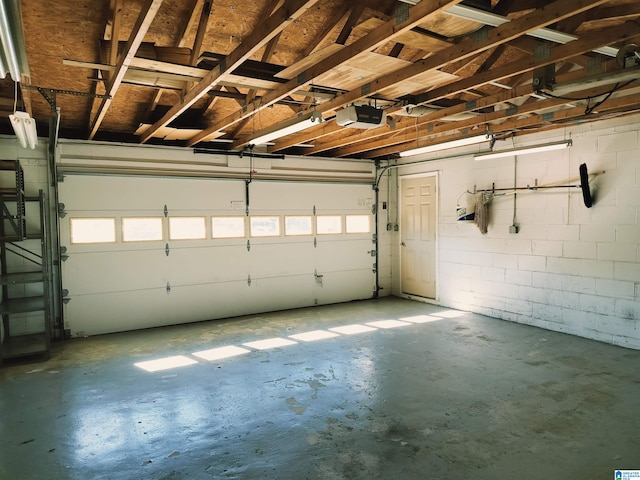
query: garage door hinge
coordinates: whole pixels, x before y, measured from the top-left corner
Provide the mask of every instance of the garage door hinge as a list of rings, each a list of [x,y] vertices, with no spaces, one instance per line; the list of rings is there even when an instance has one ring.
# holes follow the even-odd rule
[[[66,211],[66,207],[64,203],[58,203],[58,214],[59,218],[63,218],[65,217],[67,213]]]
[[[314,204],[313,209],[313,215],[316,216],[316,207]]]
[[[252,276],[248,275],[247,282],[247,283],[250,288],[252,282],[251,277]]]
[[[371,208],[372,214],[375,215],[377,210],[377,205],[375,204],[373,204]]]
[[[168,208],[166,204],[164,206],[164,213],[165,219],[168,215]]]
[[[171,290],[170,282],[167,282],[166,287],[166,293],[169,294],[170,294]]]
[[[60,249],[60,260],[64,262],[65,261],[70,257],[66,254],[67,252],[67,247],[65,246],[61,246]]]
[[[371,266],[373,267],[372,269],[373,273],[376,273],[377,271],[377,263],[375,263]]]
[[[371,256],[371,257],[375,257],[377,252],[375,251],[377,250],[373,250],[369,251],[369,252]]]
[[[318,238],[314,237],[314,243],[313,241],[314,245],[314,248],[317,248],[317,239]]]
[[[168,243],[166,243],[165,248],[165,252],[166,256],[169,256],[170,250],[170,248]]]
[[[247,247],[246,245],[247,251],[250,251],[251,247],[250,242],[250,240],[247,240]]]

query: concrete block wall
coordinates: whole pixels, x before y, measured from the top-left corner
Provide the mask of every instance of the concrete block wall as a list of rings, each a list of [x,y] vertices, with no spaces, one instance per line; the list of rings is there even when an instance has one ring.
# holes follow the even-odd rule
[[[443,305],[475,312],[636,349],[640,349],[640,115],[586,125],[568,126],[564,129],[514,139],[515,146],[543,143],[571,137],[574,143],[571,149],[478,162],[468,155],[454,159],[438,160],[400,169],[400,175],[439,171],[439,189],[438,302]],[[512,187],[539,184],[574,178],[571,184],[579,184],[579,164],[586,163],[590,172],[606,171],[590,180],[594,201],[593,208],[585,208],[579,187],[520,192],[516,195],[493,196],[489,206],[490,220],[488,234],[482,235],[473,223],[456,222],[456,206],[466,198],[460,196],[467,190]],[[398,254],[394,249],[394,291],[401,294]],[[509,226],[515,222],[519,227],[519,234],[509,234]],[[510,139],[507,146],[498,142],[496,148],[512,147]]]

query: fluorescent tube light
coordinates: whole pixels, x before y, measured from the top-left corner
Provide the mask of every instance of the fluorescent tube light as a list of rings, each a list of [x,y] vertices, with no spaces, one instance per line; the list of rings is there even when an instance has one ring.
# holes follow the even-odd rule
[[[9,115],[9,118],[19,142],[23,148],[29,148],[34,149],[38,142],[37,139],[37,133],[35,120],[26,112],[18,111],[11,115]]]
[[[494,27],[497,27],[511,21],[506,17],[467,6],[458,4],[449,8],[444,12],[450,15]],[[527,33],[527,35],[532,37],[550,41],[561,44],[565,44],[579,38],[577,36],[568,34],[547,28],[540,28]],[[616,57],[618,49],[610,47],[602,47],[592,51],[609,56]]]
[[[258,145],[267,143],[272,140],[302,131],[315,125],[318,125],[324,120],[320,112],[312,112],[293,119],[273,126],[273,127],[263,130],[261,135],[251,139],[248,143]]]
[[[0,41],[1,45],[0,54],[0,78],[5,78],[9,72],[14,82],[20,82],[22,74],[29,76],[29,71],[26,59],[20,9],[20,2],[16,0],[2,0],[0,3]]]
[[[406,157],[426,153],[438,151],[457,147],[471,145],[480,143],[491,140],[492,136],[489,132],[481,135],[470,137],[461,138],[453,141],[430,145],[409,150],[398,153],[402,157]]]
[[[522,155],[543,152],[568,148],[572,146],[572,140],[563,140],[565,141],[555,142],[539,145],[535,145],[527,147],[521,147],[505,150],[483,154],[478,154],[474,156],[474,159],[478,161],[518,155]]]

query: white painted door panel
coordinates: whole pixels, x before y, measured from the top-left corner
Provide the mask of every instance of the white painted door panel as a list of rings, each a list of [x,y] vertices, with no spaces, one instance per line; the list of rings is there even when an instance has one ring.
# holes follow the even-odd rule
[[[61,244],[67,248],[68,259],[62,264],[62,287],[68,290],[68,303],[64,306],[65,324],[73,336],[106,333],[234,316],[283,309],[346,301],[371,297],[375,289],[375,281],[372,234],[285,236],[262,238],[251,238],[248,229],[244,238],[211,239],[210,216],[245,216],[245,181],[103,176],[69,176],[60,185],[60,201],[65,204],[66,215],[61,220]],[[284,230],[284,216],[323,214],[371,214],[372,190],[369,185],[254,182],[250,184],[249,215],[278,215]],[[71,244],[69,219],[84,218],[116,218],[117,242],[112,244]],[[144,242],[121,242],[121,218],[139,216],[163,217],[164,237],[162,241]],[[165,217],[165,205],[168,217],[193,216],[206,217],[207,239],[168,241],[168,221]]]

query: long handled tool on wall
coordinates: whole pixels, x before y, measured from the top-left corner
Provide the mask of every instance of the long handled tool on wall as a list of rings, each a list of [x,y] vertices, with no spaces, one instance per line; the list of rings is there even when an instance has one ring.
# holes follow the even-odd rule
[[[495,196],[510,195],[520,191],[531,191],[561,188],[579,188],[581,189],[585,206],[589,209],[593,204],[593,198],[591,194],[589,181],[591,176],[596,176],[605,173],[605,170],[589,173],[586,164],[579,165],[579,176],[538,185],[536,184],[532,186],[528,185],[523,187],[501,188],[492,187],[491,189],[477,190],[476,193],[482,193],[487,194],[491,197]],[[578,184],[573,184],[578,180],[581,182]]]

